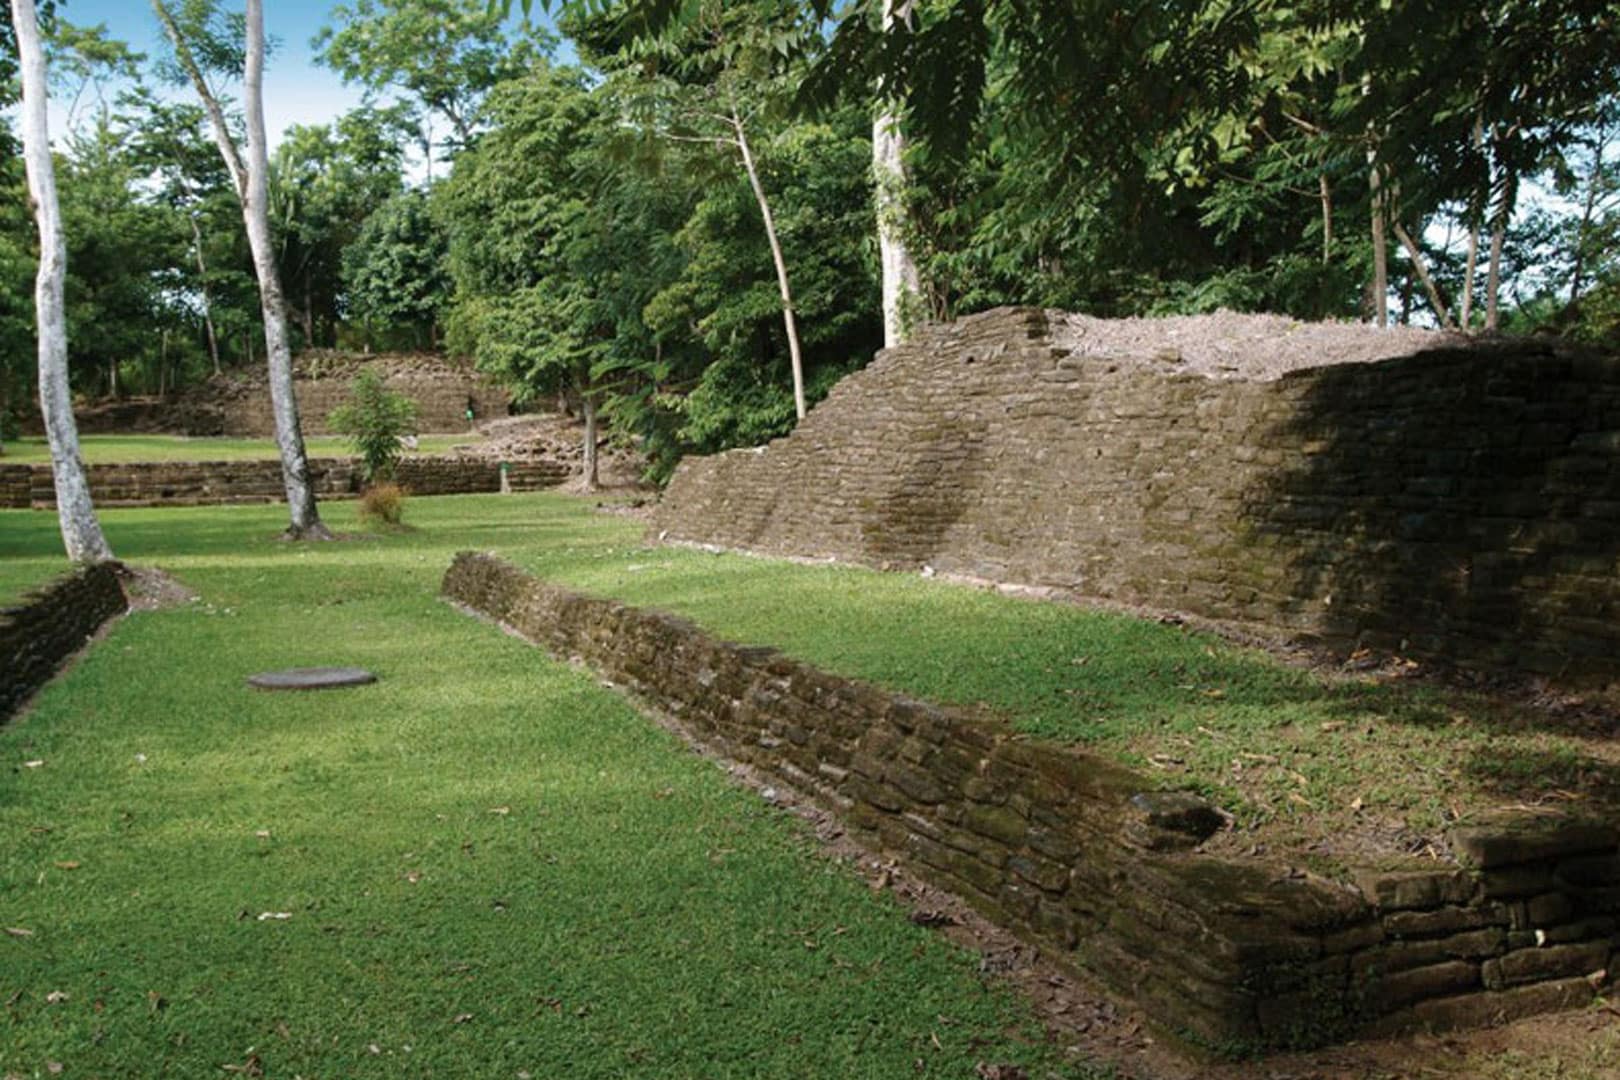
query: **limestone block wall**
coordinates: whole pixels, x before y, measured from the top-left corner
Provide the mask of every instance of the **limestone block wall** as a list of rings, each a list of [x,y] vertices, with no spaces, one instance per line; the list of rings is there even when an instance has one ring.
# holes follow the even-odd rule
[[[98,506],[194,505],[275,502],[285,498],[279,460],[211,462],[155,462],[88,465],[87,471],[92,497]],[[396,478],[410,493],[424,496],[502,491],[499,462],[484,459],[421,456],[401,459]],[[54,507],[54,481],[49,465],[0,465],[0,508]],[[362,486],[354,460],[314,458],[309,461],[311,481],[318,499],[355,498]],[[536,459],[508,464],[507,488],[512,491],[540,490],[562,484],[575,473],[570,464]]]
[[[560,658],[579,660],[653,705],[696,742],[818,802],[841,817],[860,841],[963,897],[991,918],[1072,962],[1140,1005],[1177,1036],[1223,1050],[1324,1042],[1361,1030],[1464,1026],[1589,1003],[1617,960],[1616,916],[1620,914],[1620,833],[1607,826],[1538,818],[1493,820],[1453,834],[1469,865],[1364,874],[1360,887],[1323,880],[1269,861],[1216,858],[1195,849],[1221,822],[1211,807],[1189,794],[1157,792],[1151,779],[1067,747],[1032,740],[981,719],[828,674],[770,650],[718,642],[679,618],[580,595],[541,581],[490,555],[462,553],[443,579],[447,598],[516,630]]]
[[[0,608],[0,722],[10,718],[14,711],[53,676],[64,661],[79,649],[108,620],[129,608],[116,566],[101,564],[76,570],[28,594],[13,606]]]
[[[471,402],[476,422],[508,415],[510,395],[472,370],[431,357],[399,356],[358,357],[347,354],[310,354],[300,357],[295,378],[295,391],[305,434],[330,433],[329,415],[350,400],[352,380],[362,367],[371,366],[385,373],[388,388],[404,394],[418,405],[417,427],[422,432],[462,432],[472,428],[464,413]],[[262,376],[247,378],[215,379],[190,403],[187,435],[266,436],[274,434],[274,420],[268,390]],[[217,430],[190,430],[217,426]]]
[[[1061,314],[1002,308],[928,331],[842,381],[790,436],[761,447],[685,461],[674,476],[651,531],[664,539],[964,575],[1154,608],[1345,647],[1368,645],[1465,665],[1513,668],[1584,688],[1620,690],[1620,360],[1535,340],[1471,341],[1437,336],[1425,351],[1339,364],[1330,344],[1313,364],[1262,378],[1186,369],[1171,342],[1093,343],[1062,331]]]
[[[430,433],[455,433],[472,429],[464,413],[471,401],[475,423],[509,415],[511,402],[509,393],[467,366],[434,355],[380,354],[373,356],[325,351],[301,354],[295,365],[295,390],[305,435],[330,434],[329,413],[348,402],[353,379],[364,366],[381,370],[389,387],[410,397],[418,405],[418,430]],[[90,403],[74,409],[80,434],[166,433],[193,436],[263,437],[274,435],[274,421],[265,374],[257,368],[231,372],[167,397],[148,396]],[[27,434],[43,434],[42,421],[37,414],[24,417],[22,427]]]

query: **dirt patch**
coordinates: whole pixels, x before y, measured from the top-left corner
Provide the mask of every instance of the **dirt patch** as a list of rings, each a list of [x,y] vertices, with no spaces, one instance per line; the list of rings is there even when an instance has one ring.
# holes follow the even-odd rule
[[[182,606],[199,600],[198,594],[160,568],[132,566],[124,564],[120,574],[130,611],[150,611]]]
[[[1085,356],[1128,358],[1150,366],[1161,375],[1195,374],[1214,379],[1272,381],[1292,371],[1331,365],[1369,363],[1436,349],[1462,346],[1475,340],[1459,333],[1406,327],[1377,328],[1366,324],[1346,322],[1304,322],[1277,315],[1254,315],[1221,311],[1210,315],[1112,319],[1048,311],[1052,345]]]

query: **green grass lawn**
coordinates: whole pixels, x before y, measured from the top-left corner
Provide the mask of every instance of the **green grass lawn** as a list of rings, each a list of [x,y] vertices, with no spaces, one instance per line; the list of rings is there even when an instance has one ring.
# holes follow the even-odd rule
[[[0,736],[0,1060],[0,1075],[124,1076],[483,1077],[972,1077],[978,1062],[1021,1062],[1035,1075],[1093,1075],[1041,1041],[1022,1002],[978,974],[977,963],[814,850],[802,829],[632,711],[615,693],[436,599],[438,582],[455,548],[503,548],[576,578],[639,574],[635,527],[556,496],[421,498],[407,509],[415,532],[303,547],[277,542],[279,506],[105,512],[110,541],[126,560],[163,565],[201,594],[195,604],[126,618]],[[246,674],[271,667],[337,663],[366,665],[382,677],[376,687],[308,695],[265,695],[243,687]],[[0,564],[54,558],[54,516],[22,511],[0,513]],[[326,507],[336,528],[355,530],[353,503]]]
[[[165,435],[88,435],[81,438],[82,457],[88,464],[154,461],[208,461],[274,459],[279,455],[274,441],[268,438],[195,438]],[[29,437],[6,441],[0,463],[41,464],[51,461],[44,438]],[[474,431],[460,434],[433,434],[420,436],[417,454],[436,454],[446,452],[453,446],[479,442],[483,437]],[[348,438],[343,436],[312,436],[305,440],[310,456],[331,457],[351,456]]]
[[[1447,823],[1493,807],[1538,802],[1611,815],[1620,814],[1620,747],[1607,731],[1562,725],[1546,715],[1466,695],[1371,679],[1326,679],[1203,634],[1071,606],[1025,601],[909,575],[642,546],[640,523],[591,512],[589,504],[563,497],[478,496],[413,502],[407,514],[424,532],[384,546],[438,543],[434,557],[458,543],[498,551],[539,574],[597,594],[677,612],[734,641],[772,645],[830,670],[940,701],[987,708],[1032,734],[1081,743],[1135,764],[1164,784],[1204,790],[1235,812],[1244,826],[1233,843],[1300,849],[1324,872],[1409,848],[1420,851]],[[17,575],[43,577],[63,564],[51,551],[49,514],[7,518],[35,524],[26,536],[0,523],[0,594]],[[125,558],[164,560],[169,529],[155,525],[115,544]],[[196,545],[209,512],[170,511],[140,521],[188,520],[188,544]],[[227,531],[218,533],[227,550],[236,542]],[[450,526],[462,532],[433,542]],[[132,519],[110,514],[114,528]]]

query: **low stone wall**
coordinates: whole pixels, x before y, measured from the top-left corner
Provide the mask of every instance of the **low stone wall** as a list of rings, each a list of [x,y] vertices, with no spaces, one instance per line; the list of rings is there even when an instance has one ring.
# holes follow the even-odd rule
[[[1255,634],[1322,643],[1345,651],[1365,646],[1492,671],[1505,668],[1620,697],[1620,356],[1578,352],[1542,339],[1478,339],[1255,319],[1257,331],[1234,341],[1204,339],[1252,317],[1087,323],[1036,309],[1002,309],[927,330],[841,381],[790,436],[761,447],[683,461],[662,501],[652,533],[674,540],[954,575],[1193,615]],[[1310,362],[1279,374],[1265,365],[1277,355]]]
[[[1270,863],[1216,858],[1193,850],[1221,824],[1218,813],[1193,795],[1155,792],[1151,779],[1069,748],[1027,739],[991,722],[836,677],[768,650],[718,642],[680,618],[579,595],[542,582],[492,556],[463,552],[442,583],[446,597],[517,631],[561,658],[580,660],[667,714],[693,740],[815,800],[842,817],[857,838],[961,896],[994,920],[1075,963],[1142,1006],[1175,1035],[1225,1051],[1324,1042],[1364,1029],[1470,1025],[1590,1002],[1601,980],[1594,973],[1614,965],[1620,898],[1620,835],[1612,828],[1538,819],[1504,820],[1458,832],[1452,840],[1476,865],[1367,875],[1358,889]]]
[[[0,722],[10,718],[15,710],[50,679],[66,659],[76,653],[105,622],[129,608],[117,567],[111,563],[79,568],[26,595],[18,604],[0,609]]]
[[[89,465],[87,471],[93,500],[100,506],[194,505],[275,502],[285,498],[279,460],[209,462],[157,462]],[[396,478],[410,493],[421,496],[497,492],[503,490],[499,463],[488,460],[448,457],[410,457],[401,460]],[[0,465],[0,508],[54,507],[54,482],[49,465]],[[319,499],[354,498],[362,487],[356,463],[349,459],[310,459],[310,479]],[[571,467],[563,463],[527,461],[507,465],[507,491],[532,491],[557,486],[573,476]]]
[[[353,379],[364,366],[383,372],[388,387],[409,397],[417,406],[417,430],[427,433],[451,433],[471,430],[465,411],[471,406],[475,423],[509,415],[511,394],[468,366],[433,354],[351,354],[327,350],[301,354],[295,364],[294,387],[305,435],[330,433],[330,412],[350,401]],[[146,396],[94,402],[74,409],[79,434],[119,434],[158,433],[196,436],[273,437],[274,419],[265,371],[257,365],[223,374],[167,397]],[[33,436],[44,433],[39,415],[24,416],[22,429]]]

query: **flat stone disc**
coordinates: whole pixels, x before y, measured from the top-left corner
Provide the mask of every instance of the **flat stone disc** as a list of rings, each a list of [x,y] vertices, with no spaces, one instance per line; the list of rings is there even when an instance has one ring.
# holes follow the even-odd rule
[[[309,668],[295,668],[252,675],[247,680],[249,685],[262,690],[305,690],[346,687],[370,684],[377,681],[375,674],[363,669],[351,667],[313,667]]]

